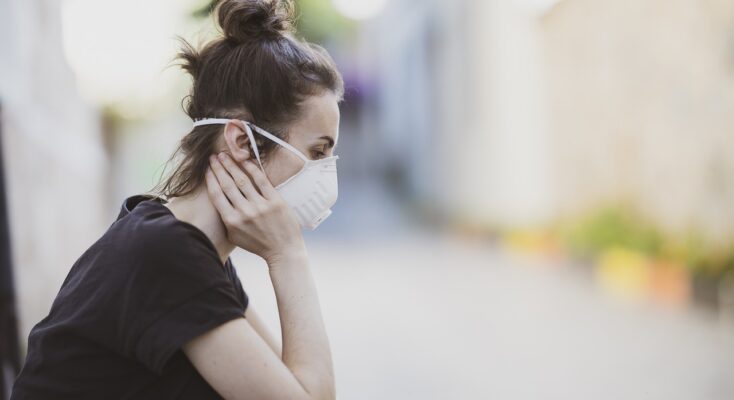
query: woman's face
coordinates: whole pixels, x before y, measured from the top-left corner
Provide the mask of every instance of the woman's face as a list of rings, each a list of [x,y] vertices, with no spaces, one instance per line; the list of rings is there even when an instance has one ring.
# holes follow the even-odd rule
[[[288,128],[289,133],[288,142],[308,158],[314,160],[324,158],[332,155],[338,139],[338,131],[340,115],[336,96],[331,92],[327,92],[321,95],[311,96],[304,102],[302,117],[291,124]],[[297,155],[285,148],[276,144],[274,153],[268,156],[267,162],[263,164],[264,169],[272,184],[276,186],[300,171],[304,163]]]
[[[338,140],[338,131],[340,115],[337,98],[331,91],[308,97],[302,105],[302,117],[292,123],[288,127],[289,134],[288,143],[293,146],[309,159],[315,160],[333,155],[334,148]],[[304,164],[303,160],[289,150],[275,143],[273,154],[268,155],[262,165],[273,186],[277,186],[301,170]],[[225,130],[224,139],[224,147],[244,169],[244,161],[250,159],[257,162],[250,146],[248,137],[241,128],[228,124]],[[264,141],[270,141],[253,130],[254,137],[260,137]]]

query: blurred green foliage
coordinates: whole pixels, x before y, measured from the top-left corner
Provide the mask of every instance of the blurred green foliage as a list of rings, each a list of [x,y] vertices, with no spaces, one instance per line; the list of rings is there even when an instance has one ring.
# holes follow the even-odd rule
[[[707,242],[701,234],[692,230],[682,237],[665,233],[628,205],[615,204],[602,207],[579,218],[559,224],[554,229],[556,235],[562,243],[573,255],[586,258],[591,258],[612,247],[619,247],[638,252],[653,259],[672,261],[685,266],[692,274],[716,278],[722,277],[729,272],[734,273],[734,245],[724,246],[715,246]]]
[[[578,221],[572,222],[561,227],[561,236],[567,247],[575,254],[585,256],[596,254],[609,247],[622,247],[651,256],[660,252],[663,240],[660,233],[650,224],[628,208],[615,206],[608,206],[582,217]]]
[[[307,40],[322,43],[332,40],[352,40],[356,31],[356,23],[349,19],[345,18],[335,10],[330,0],[301,0],[297,2],[301,14],[297,26],[299,31]]]

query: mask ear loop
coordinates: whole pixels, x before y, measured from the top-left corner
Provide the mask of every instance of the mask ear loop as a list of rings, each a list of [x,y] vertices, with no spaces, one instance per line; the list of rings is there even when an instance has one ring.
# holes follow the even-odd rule
[[[243,121],[247,127],[251,127],[260,134],[266,137],[291,151],[304,161],[306,164],[310,161],[305,155],[293,146],[274,135],[255,125],[247,121]],[[248,130],[248,135],[252,135],[251,134]]]
[[[248,122],[246,121],[242,121],[245,129],[245,131],[248,136],[251,146],[252,147],[259,165],[264,173],[264,169],[261,163],[259,152],[256,145],[254,136]]]
[[[255,143],[254,136],[250,127],[252,127],[255,131],[284,147],[295,154],[307,164],[310,160],[297,149],[293,146],[274,135],[255,125],[248,121],[240,120],[236,120],[243,123],[246,134],[247,134],[257,159],[262,169],[263,167],[260,160],[259,152]],[[201,125],[218,124],[225,124],[236,119],[218,118],[206,118],[197,120],[193,123],[193,128]]]

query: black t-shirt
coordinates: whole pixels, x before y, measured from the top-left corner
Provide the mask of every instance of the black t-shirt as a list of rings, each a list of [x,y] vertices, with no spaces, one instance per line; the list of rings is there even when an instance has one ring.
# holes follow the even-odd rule
[[[25,363],[14,384],[11,399],[222,399],[192,365],[181,349],[182,344],[223,323],[244,316],[248,299],[230,259],[223,265],[213,244],[203,232],[193,225],[177,219],[159,198],[141,194],[125,198],[118,218],[98,240],[75,262],[62,285],[47,316],[33,327],[28,338],[28,350]]]

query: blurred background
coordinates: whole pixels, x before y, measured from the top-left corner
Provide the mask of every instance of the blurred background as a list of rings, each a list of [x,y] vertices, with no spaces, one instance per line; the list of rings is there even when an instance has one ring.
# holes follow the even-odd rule
[[[346,83],[338,146],[340,195],[332,215],[316,231],[305,234],[334,358],[339,399],[734,399],[734,3],[727,0],[299,0],[299,34],[326,47],[339,66]],[[198,45],[217,34],[208,0],[0,0],[0,128],[2,143],[2,244],[2,350],[4,383],[11,382],[24,358],[29,330],[46,315],[71,265],[113,222],[125,197],[149,190],[157,182],[176,144],[192,127],[180,105],[190,86],[189,78],[171,62],[177,50],[176,34]],[[251,303],[279,337],[278,311],[264,261],[239,249],[232,256]]]

